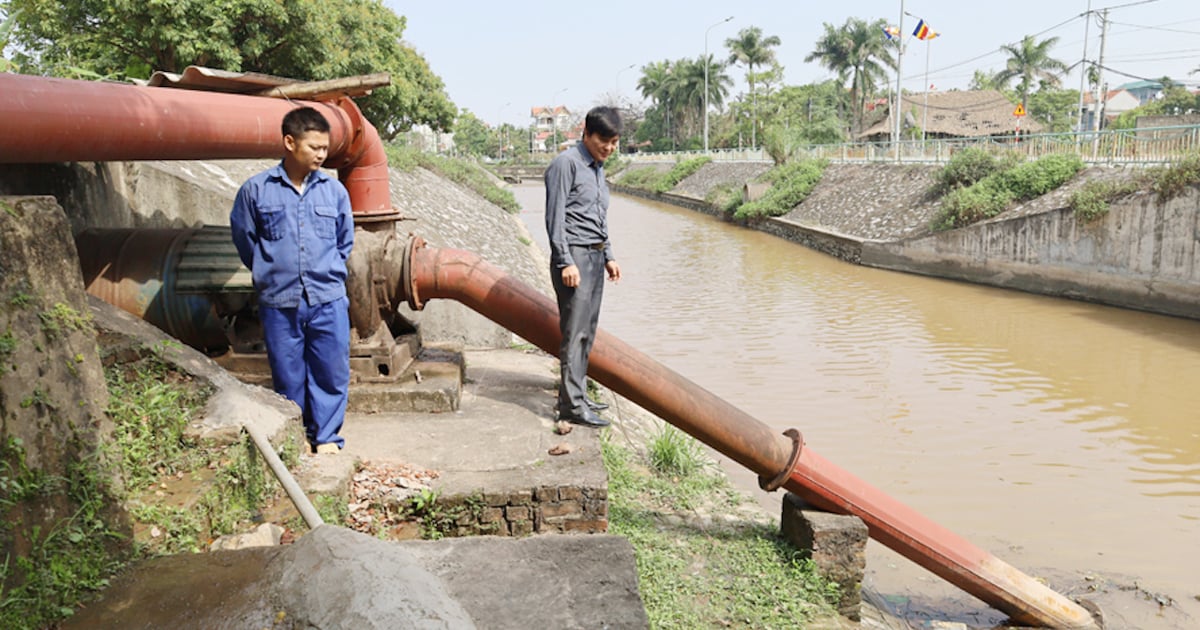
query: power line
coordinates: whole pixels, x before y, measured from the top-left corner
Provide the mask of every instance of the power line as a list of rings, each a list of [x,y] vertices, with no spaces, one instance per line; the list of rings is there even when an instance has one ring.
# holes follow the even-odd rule
[[[1200,35],[1200,31],[1192,31],[1177,29],[1173,29],[1164,27],[1140,25],[1110,21],[1111,24],[1131,27],[1140,30],[1153,30],[1193,35]]]
[[[977,56],[967,60],[938,68],[929,72],[933,74],[965,65],[993,55],[1001,53],[1004,46],[1014,46],[1019,45],[1021,40],[1005,44],[992,51]],[[1085,16],[1087,13],[1077,15],[1055,25],[1029,36],[1035,38],[1066,25]],[[1147,0],[1151,2],[1157,0]]]

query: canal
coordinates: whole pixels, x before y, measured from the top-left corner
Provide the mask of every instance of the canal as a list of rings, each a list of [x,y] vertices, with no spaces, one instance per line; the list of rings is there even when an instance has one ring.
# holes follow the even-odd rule
[[[625,278],[607,286],[600,326],[778,430],[795,427],[803,431],[807,447],[1022,570],[1069,594],[1093,591],[1113,627],[1171,628],[1200,627],[1200,322],[856,266],[757,231],[733,226],[702,214],[616,194],[609,212],[610,236]],[[875,602],[908,619],[950,618],[978,628],[998,624],[1004,617],[872,541],[868,549],[867,587]],[[523,207],[522,219],[537,243],[545,250],[542,186],[535,184],[512,188]],[[752,474],[722,461],[733,480],[775,514],[780,496],[761,493]]]

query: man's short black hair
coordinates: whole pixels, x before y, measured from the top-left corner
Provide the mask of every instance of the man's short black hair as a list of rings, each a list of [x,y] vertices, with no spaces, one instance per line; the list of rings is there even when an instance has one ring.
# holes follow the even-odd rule
[[[602,138],[611,138],[620,136],[622,125],[621,117],[617,109],[607,106],[598,106],[591,109],[586,115],[584,132],[589,135],[595,134]]]
[[[326,118],[314,108],[306,106],[289,111],[284,117],[281,126],[283,136],[291,136],[298,139],[306,132],[311,131],[330,133],[330,126]]]

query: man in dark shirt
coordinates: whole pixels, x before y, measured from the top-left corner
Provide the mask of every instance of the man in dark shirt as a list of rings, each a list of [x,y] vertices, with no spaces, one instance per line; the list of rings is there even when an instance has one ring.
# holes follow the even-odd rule
[[[246,181],[237,194],[230,216],[231,234],[242,262],[251,270],[258,297],[258,309],[275,390],[300,406],[308,440],[316,453],[337,453],[345,442],[338,434],[343,422],[348,400],[350,331],[345,282],[347,276],[346,261],[353,247],[354,229],[349,196],[342,183],[319,170],[327,156],[330,140],[330,127],[323,115],[309,106],[290,111],[281,122],[285,152],[282,162]]]
[[[562,339],[559,352],[561,379],[558,400],[559,417],[572,423],[600,427],[609,425],[595,413],[607,406],[588,399],[586,387],[588,359],[595,338],[602,297],[605,272],[613,282],[620,280],[621,270],[613,256],[608,237],[606,214],[609,202],[609,193],[602,165],[617,148],[621,127],[619,112],[611,107],[595,107],[587,113],[582,142],[560,154],[552,161],[545,174],[546,201],[545,216],[551,255],[551,277],[557,299]]]

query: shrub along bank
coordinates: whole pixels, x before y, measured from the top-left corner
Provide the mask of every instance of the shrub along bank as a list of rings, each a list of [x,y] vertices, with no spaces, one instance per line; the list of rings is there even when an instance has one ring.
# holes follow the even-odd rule
[[[718,186],[707,196],[706,201],[727,217],[743,222],[768,217],[780,216],[790,212],[812,192],[829,162],[822,160],[801,160],[778,165],[757,178],[757,182],[772,184],[761,198],[747,202],[743,198],[740,187],[732,184]],[[651,169],[635,169],[627,172],[616,180],[619,185],[659,194],[667,193],[712,160],[708,157],[700,157],[678,162],[670,171],[662,172]]]
[[[1030,200],[1057,189],[1085,167],[1082,159],[1073,154],[1050,155],[1031,162],[1020,163],[1010,158],[987,162],[976,162],[977,153],[965,152],[955,158],[943,169],[939,184],[942,189],[949,188],[942,198],[942,207],[932,226],[936,231],[960,227],[993,217],[1008,209],[1013,203]],[[988,172],[979,180],[974,177]]]

